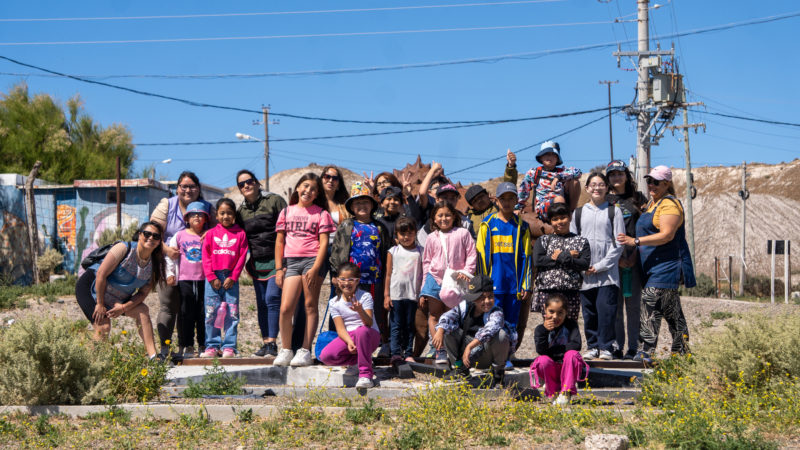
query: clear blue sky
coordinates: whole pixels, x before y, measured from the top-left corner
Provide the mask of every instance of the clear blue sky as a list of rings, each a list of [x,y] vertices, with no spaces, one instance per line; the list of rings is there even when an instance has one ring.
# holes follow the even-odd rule
[[[306,71],[425,63],[540,51],[635,39],[636,22],[610,24],[616,17],[635,18],[636,0],[566,0],[472,6],[351,12],[150,19],[0,22],[0,55],[66,73],[79,75],[188,74],[200,75]],[[208,79],[111,78],[105,82],[196,101],[256,110],[268,103],[275,113],[381,121],[452,121],[506,119],[593,109],[606,106],[606,88],[598,80],[620,80],[612,89],[612,103],[619,106],[633,100],[636,75],[627,59],[618,70],[611,46],[587,51],[490,62],[351,74]],[[796,85],[796,40],[800,17],[785,20],[674,39],[680,66],[690,90],[689,100],[706,102],[709,111],[799,123],[800,90]],[[603,115],[596,113],[575,117],[408,134],[272,144],[271,172],[303,166],[310,162],[338,164],[356,171],[400,168],[421,152],[424,160],[441,160],[448,173],[535,143]],[[47,92],[62,102],[79,93],[87,110],[100,124],[122,123],[129,127],[136,143],[213,141],[232,141],[237,131],[263,138],[263,128],[252,124],[260,115],[195,107],[60,78],[18,75],[39,72],[0,60],[0,91],[26,80],[32,92]],[[273,12],[465,4],[466,0],[302,2],[3,1],[0,5],[0,19],[119,17]],[[742,160],[772,163],[793,160],[800,150],[799,127],[769,125],[692,113],[691,122],[706,121],[709,132],[691,136],[694,165],[740,164]],[[195,171],[205,183],[229,187],[237,170],[247,166],[263,177],[263,146],[254,143],[199,146],[136,147],[136,168],[171,157],[173,162],[156,168],[171,179],[184,169]],[[651,35],[661,35],[798,11],[796,1],[663,1],[664,7],[651,11]],[[608,127],[605,119],[560,139],[566,163],[586,169],[608,162]],[[376,132],[432,126],[343,124],[283,118],[269,129],[274,139]],[[174,42],[43,45],[12,45],[8,43],[309,35],[484,27],[504,27],[490,30]],[[613,120],[615,156],[628,158],[635,150],[635,124],[616,114]],[[668,133],[652,153],[653,163],[684,167],[683,144]],[[502,160],[453,176],[466,184],[501,174]],[[533,150],[518,155],[523,169],[533,165]],[[508,26],[570,24],[513,29]],[[660,42],[667,49],[673,38]]]

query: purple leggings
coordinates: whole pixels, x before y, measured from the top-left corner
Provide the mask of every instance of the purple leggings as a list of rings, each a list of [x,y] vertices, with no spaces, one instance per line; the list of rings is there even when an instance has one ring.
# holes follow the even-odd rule
[[[530,368],[531,386],[537,389],[541,387],[541,380],[544,380],[545,388],[545,395],[550,398],[557,393],[564,391],[568,391],[575,396],[577,392],[576,382],[580,381],[584,381],[588,375],[589,367],[583,360],[579,352],[574,350],[570,350],[565,353],[562,363],[556,362],[547,355],[541,355],[535,359]],[[582,379],[579,378],[582,365],[586,367],[586,376]]]
[[[359,369],[359,377],[373,378],[372,353],[377,349],[380,344],[380,333],[374,329],[365,326],[361,326],[348,333],[356,346],[356,354],[350,353],[346,343],[339,337],[330,342],[322,351],[320,355],[320,360],[325,364],[330,366],[337,365],[350,365],[357,364]]]

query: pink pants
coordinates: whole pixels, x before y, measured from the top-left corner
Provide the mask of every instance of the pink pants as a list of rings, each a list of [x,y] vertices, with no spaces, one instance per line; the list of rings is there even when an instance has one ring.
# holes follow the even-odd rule
[[[359,369],[359,377],[373,378],[372,353],[377,349],[380,344],[380,333],[373,329],[365,326],[361,326],[356,329],[348,332],[356,347],[356,354],[350,353],[346,343],[339,337],[330,342],[322,351],[320,355],[320,360],[325,364],[330,366],[335,365],[350,365],[357,364]]]
[[[584,381],[588,375],[589,367],[583,360],[579,352],[574,350],[570,350],[565,353],[562,363],[556,362],[548,356],[544,355],[537,357],[531,365],[530,370],[531,383],[532,387],[538,389],[542,386],[540,380],[544,380],[545,388],[545,396],[550,397],[562,391],[568,391],[573,395],[577,393],[576,383],[579,381]],[[584,378],[580,379],[580,373],[582,365],[586,367],[586,374]]]

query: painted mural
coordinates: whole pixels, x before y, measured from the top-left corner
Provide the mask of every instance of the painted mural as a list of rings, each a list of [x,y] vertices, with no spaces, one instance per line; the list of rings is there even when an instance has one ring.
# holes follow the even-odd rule
[[[57,236],[64,245],[67,252],[74,252],[76,248],[76,208],[72,205],[62,203],[57,206],[56,214],[57,222]]]
[[[0,186],[0,209],[2,213],[0,217],[0,273],[6,281],[16,284],[30,284],[34,278],[31,268],[32,262],[28,241],[28,235],[26,226],[23,194],[13,186]]]

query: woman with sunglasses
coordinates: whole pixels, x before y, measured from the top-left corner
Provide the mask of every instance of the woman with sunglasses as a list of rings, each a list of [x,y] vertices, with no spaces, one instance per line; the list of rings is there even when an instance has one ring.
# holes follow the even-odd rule
[[[638,351],[634,360],[650,364],[656,348],[662,318],[666,320],[672,337],[671,352],[683,354],[688,352],[688,329],[681,306],[678,288],[681,283],[690,288],[696,285],[693,266],[685,237],[683,208],[680,201],[676,199],[671,170],[665,166],[655,166],[645,178],[651,198],[637,222],[635,239],[621,232],[617,237],[618,243],[638,247],[643,271],[643,284]]]
[[[164,263],[162,249],[162,233],[160,225],[153,222],[146,222],[137,230],[132,242],[120,242],[113,245],[101,263],[96,264],[85,271],[76,284],[76,298],[84,314],[93,324],[96,341],[108,338],[112,319],[125,315],[134,319],[148,355],[151,359],[157,356],[149,310],[143,301],[157,284],[163,285],[164,275]]]
[[[178,176],[176,196],[162,199],[156,207],[151,215],[150,221],[158,224],[164,232],[162,243],[162,250],[165,255],[176,261],[180,256],[178,249],[167,245],[171,238],[180,231],[186,228],[184,218],[188,205],[196,201],[205,202],[210,219],[206,227],[207,229],[216,225],[216,211],[214,206],[204,200],[202,194],[201,185],[198,178],[193,172],[185,171]],[[159,295],[159,312],[157,318],[157,329],[161,345],[161,354],[166,357],[169,351],[169,346],[165,342],[171,339],[181,306],[179,287],[165,284],[158,287]]]

